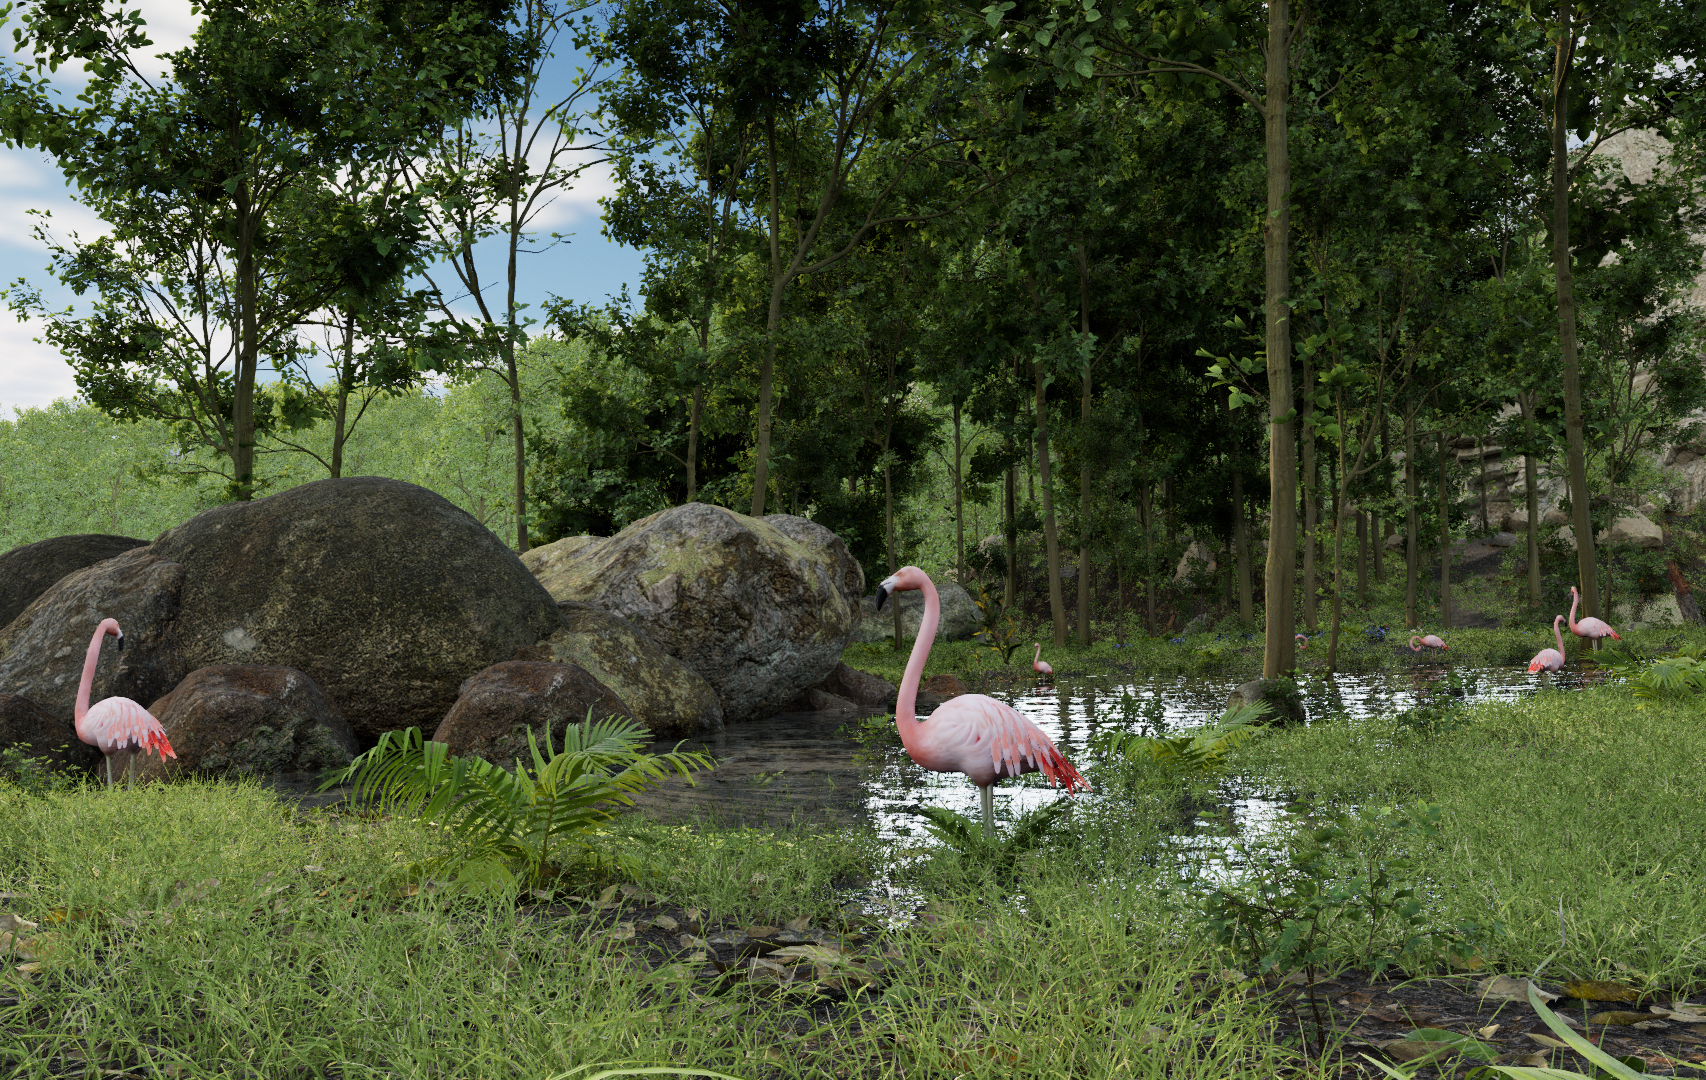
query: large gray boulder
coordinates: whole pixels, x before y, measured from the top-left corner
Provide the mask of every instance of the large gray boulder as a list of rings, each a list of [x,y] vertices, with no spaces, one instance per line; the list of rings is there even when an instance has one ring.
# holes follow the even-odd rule
[[[652,514],[602,542],[580,544],[565,557],[552,559],[539,580],[557,600],[587,603],[626,618],[706,681],[717,694],[726,720],[737,721],[773,715],[834,670],[856,624],[864,575],[836,534],[803,518],[777,514],[759,520],[705,503],[693,503]]]
[[[149,711],[159,720],[177,757],[165,760],[157,755],[138,755],[134,766],[136,779],[168,779],[186,772],[231,778],[262,777],[282,772],[311,772],[347,766],[358,751],[356,739],[341,711],[303,672],[288,667],[253,665],[216,665],[192,671],[173,691],[149,705]]]
[[[30,699],[14,694],[0,693],[0,749],[17,747],[30,757],[47,759],[54,768],[76,771],[91,771],[102,764],[102,755],[96,747],[82,742],[75,733],[72,714],[68,711],[62,715],[52,714]]]
[[[161,698],[194,669],[225,664],[283,666],[304,672],[342,712],[359,740],[368,745],[386,730],[414,725],[434,729],[455,701],[466,677],[554,633],[563,623],[555,603],[513,552],[474,518],[433,492],[401,481],[362,477],[315,481],[263,499],[216,507],[165,533],[153,543],[73,574],[49,589],[0,633],[0,691],[24,694],[54,712],[70,710],[89,637],[100,617],[115,616],[126,633],[125,651],[106,649],[97,672],[95,699],[117,693],[145,703]]]
[[[661,647],[635,623],[587,603],[560,602],[565,627],[517,657],[576,665],[619,696],[633,717],[658,736],[677,736],[722,731],[725,717],[718,697],[708,682]]]
[[[147,546],[148,540],[105,534],[78,534],[52,538],[16,547],[0,555],[0,628],[4,627],[47,589],[70,573],[114,557],[133,548]]]
[[[560,751],[565,727],[588,720],[600,721],[613,717],[633,719],[622,699],[577,665],[526,661],[505,661],[473,675],[462,685],[460,697],[431,736],[432,741],[447,744],[452,755],[481,757],[500,765],[512,765],[517,759],[531,765],[530,731],[543,755],[549,731],[551,748]]]
[[[94,674],[91,703],[116,696],[147,704],[166,694],[192,669],[182,659],[175,630],[186,573],[184,565],[165,558],[144,546],[70,574],[56,583],[0,631],[0,691],[30,698],[51,714],[70,721],[87,649],[101,619],[116,618],[126,637],[122,652],[111,639],[103,644]]]
[[[910,590],[893,594],[880,613],[877,609],[874,595],[860,598],[861,620],[855,632],[853,640],[867,643],[892,640],[894,621],[889,605],[897,602],[901,613],[903,642],[910,643],[916,639],[921,624],[924,608],[923,592]],[[951,581],[933,579],[940,599],[941,614],[935,641],[970,640],[981,627],[981,613],[967,590]]]

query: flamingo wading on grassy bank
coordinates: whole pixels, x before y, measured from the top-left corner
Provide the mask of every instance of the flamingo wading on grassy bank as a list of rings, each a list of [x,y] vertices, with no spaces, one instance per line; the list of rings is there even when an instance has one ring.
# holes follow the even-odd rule
[[[1439,636],[1430,634],[1425,636],[1412,636],[1409,643],[1413,652],[1420,652],[1423,646],[1448,651],[1449,647]]]
[[[1554,620],[1553,627],[1557,645],[1556,649],[1543,649],[1533,659],[1528,668],[1529,673],[1542,672],[1553,672],[1561,670],[1565,663],[1564,646],[1561,636],[1560,624],[1564,619],[1564,615],[1557,615]]]
[[[940,618],[940,601],[934,585],[921,569],[908,565],[881,583],[876,600],[878,611],[894,591],[923,590],[926,608],[899,688],[895,714],[897,730],[911,759],[930,771],[964,773],[979,789],[985,836],[994,838],[992,785],[999,779],[1040,771],[1054,784],[1063,784],[1069,794],[1090,786],[1041,729],[1004,703],[981,694],[962,694],[947,701],[922,722],[915,718],[916,694]]]
[[[1599,640],[1607,637],[1621,641],[1621,636],[1605,622],[1597,618],[1589,616],[1583,618],[1578,622],[1575,617],[1580,598],[1577,586],[1571,585],[1572,604],[1569,614],[1568,625],[1574,635],[1588,640],[1596,650]]]
[[[125,754],[127,771],[134,765],[134,755],[154,750],[162,759],[177,757],[159,721],[137,702],[123,697],[109,697],[90,707],[89,703],[94,675],[105,637],[109,634],[117,637],[119,650],[123,650],[124,636],[116,620],[109,618],[100,622],[89,645],[74,708],[75,731],[81,741],[96,746],[105,756],[108,788],[113,784],[113,756]]]
[[[1033,669],[1040,674],[1049,675],[1053,675],[1053,669],[1048,663],[1040,660],[1040,642],[1035,645],[1036,652],[1033,659]]]

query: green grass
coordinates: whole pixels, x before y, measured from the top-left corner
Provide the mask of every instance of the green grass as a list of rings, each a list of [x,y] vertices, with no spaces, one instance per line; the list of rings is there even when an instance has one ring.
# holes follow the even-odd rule
[[[1514,702],[1482,702],[1466,708],[1464,725],[1433,737],[1391,722],[1326,725],[1280,732],[1236,750],[1232,764],[1247,786],[1320,805],[1369,806],[1420,801],[1438,803],[1444,811],[1440,840],[1419,854],[1432,908],[1441,922],[1498,920],[1507,932],[1486,957],[1503,970],[1530,971],[1545,962],[1554,976],[1631,979],[1640,987],[1685,989],[1706,983],[1706,703],[1685,700],[1638,707],[1626,686],[1614,685],[1569,692],[1546,692]]]
[[[1625,687],[1613,686],[1468,707],[1444,734],[1425,734],[1393,718],[1274,731],[1230,754],[1227,778],[1178,782],[1110,760],[1085,762],[1102,797],[1080,801],[1044,848],[995,880],[953,851],[896,850],[859,831],[732,829],[660,824],[626,813],[591,836],[601,861],[556,886],[558,902],[630,883],[671,909],[700,908],[708,926],[806,920],[843,934],[880,976],[871,990],[826,997],[716,980],[707,965],[655,966],[611,927],[630,907],[594,913],[579,903],[551,910],[401,886],[400,870],[438,854],[441,837],[409,820],[286,811],[264,787],[195,783],[111,791],[88,787],[37,795],[0,783],[0,887],[11,910],[40,923],[49,947],[38,971],[0,973],[0,1073],[32,1078],[116,1070],[182,1077],[549,1077],[589,1064],[696,1066],[738,1077],[1087,1077],[1266,1078],[1294,1071],[1298,1053],[1271,1035],[1271,999],[1217,977],[1236,958],[1211,946],[1195,913],[1203,891],[1167,835],[1217,813],[1239,789],[1295,799],[1300,827],[1322,812],[1425,802],[1441,806],[1439,834],[1399,833],[1432,923],[1502,922],[1505,933],[1479,946],[1490,971],[1620,979],[1686,996],[1706,981],[1706,706],[1685,700],[1638,707]],[[1342,963],[1360,954],[1355,919],[1330,945]],[[893,921],[849,912],[888,897],[899,902]],[[1254,842],[1284,843],[1284,827]]]

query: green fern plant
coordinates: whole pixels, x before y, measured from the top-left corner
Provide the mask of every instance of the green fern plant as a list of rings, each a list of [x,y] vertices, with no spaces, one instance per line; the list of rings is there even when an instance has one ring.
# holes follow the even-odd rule
[[[649,732],[632,721],[614,718],[594,722],[590,709],[585,720],[564,730],[561,750],[555,748],[547,728],[542,749],[532,730],[527,734],[532,769],[517,759],[513,772],[480,758],[451,755],[446,744],[424,740],[418,727],[386,733],[374,748],[325,778],[320,789],[352,783],[351,801],[388,811],[412,813],[455,836],[461,846],[420,869],[423,874],[502,892],[546,880],[553,869],[590,850],[583,834],[633,801],[633,795],[674,775],[689,779],[692,770],[712,767],[709,754],[677,751],[654,756],[641,750]]]
[[[1111,730],[1099,732],[1090,739],[1090,748],[1099,753],[1133,762],[1145,761],[1158,768],[1167,779],[1212,775],[1223,767],[1228,753],[1265,731],[1260,723],[1272,710],[1268,703],[1259,701],[1227,711],[1212,724],[1206,724],[1175,737],[1163,735],[1147,736],[1125,731]]]
[[[905,808],[923,819],[925,831],[969,861],[986,866],[999,874],[1010,874],[1016,866],[1019,856],[1039,848],[1053,827],[1073,807],[1069,800],[1056,800],[1020,815],[1006,837],[986,838],[981,821],[944,808],[926,806]]]
[[[1683,648],[1669,655],[1649,660],[1624,647],[1612,653],[1609,670],[1612,675],[1627,681],[1637,699],[1648,701],[1669,697],[1706,693],[1706,645]]]

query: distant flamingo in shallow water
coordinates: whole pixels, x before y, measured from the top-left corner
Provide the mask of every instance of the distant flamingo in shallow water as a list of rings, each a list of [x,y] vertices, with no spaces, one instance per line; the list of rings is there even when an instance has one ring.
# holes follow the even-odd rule
[[[1430,634],[1425,636],[1412,636],[1409,643],[1413,652],[1420,652],[1423,646],[1448,651],[1449,647],[1439,636]]]
[[[1560,624],[1565,618],[1563,614],[1555,617],[1553,626],[1557,645],[1556,649],[1543,649],[1533,659],[1528,668],[1529,673],[1559,671],[1565,665],[1564,645],[1561,638]]]
[[[1298,633],[1294,635],[1294,642],[1297,649],[1302,650],[1306,650],[1308,646],[1308,639],[1306,634]]]
[[[926,606],[898,693],[895,717],[897,730],[911,759],[931,771],[965,773],[979,789],[985,836],[994,837],[992,785],[998,780],[1040,770],[1052,784],[1063,784],[1069,794],[1090,786],[1040,728],[1006,704],[981,694],[962,694],[947,701],[922,722],[915,718],[916,697],[922,674],[940,619],[940,599],[930,578],[919,567],[906,566],[880,584],[877,599],[878,611],[894,591],[923,590]]]
[[[1035,645],[1036,651],[1033,660],[1033,669],[1040,674],[1049,675],[1053,674],[1052,667],[1046,662],[1040,661],[1040,642]]]
[[[1622,638],[1605,622],[1592,616],[1584,617],[1578,622],[1575,617],[1580,598],[1577,586],[1571,585],[1572,603],[1569,615],[1569,627],[1574,635],[1589,640],[1597,651],[1599,640],[1608,637],[1618,641]]]
[[[110,789],[113,779],[112,763],[114,755],[125,754],[128,768],[134,765],[134,755],[152,750],[160,755],[162,762],[168,757],[177,758],[158,720],[137,702],[121,697],[108,697],[90,708],[89,703],[94,675],[105,636],[109,634],[118,637],[118,647],[122,652],[124,637],[116,620],[109,618],[100,622],[89,645],[74,708],[75,731],[79,739],[100,749],[106,759],[107,783]]]

